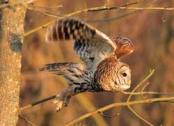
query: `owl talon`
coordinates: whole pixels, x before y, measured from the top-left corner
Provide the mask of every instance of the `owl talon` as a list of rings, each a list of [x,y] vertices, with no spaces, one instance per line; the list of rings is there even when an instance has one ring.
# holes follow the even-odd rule
[[[65,97],[64,102],[64,106],[67,107],[69,103],[71,97],[70,96],[68,97],[69,96]]]
[[[67,107],[68,105],[68,104],[64,102],[64,106]]]
[[[67,107],[70,100],[70,96],[67,96],[66,92],[67,93],[65,90],[64,92],[62,92],[56,96],[56,98],[53,102],[56,106],[56,110],[57,112],[61,110],[63,107]]]
[[[64,101],[57,99],[56,98],[53,102],[56,106],[56,110],[57,112],[61,110],[64,106]]]

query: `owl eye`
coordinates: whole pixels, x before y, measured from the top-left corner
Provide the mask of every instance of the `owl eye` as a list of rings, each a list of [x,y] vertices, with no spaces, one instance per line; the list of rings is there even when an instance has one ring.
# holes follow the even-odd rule
[[[128,75],[126,73],[122,73],[122,76],[125,77]]]

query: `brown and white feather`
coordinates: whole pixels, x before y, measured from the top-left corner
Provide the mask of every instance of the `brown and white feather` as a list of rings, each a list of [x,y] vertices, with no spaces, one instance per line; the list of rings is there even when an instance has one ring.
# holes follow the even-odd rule
[[[87,69],[95,71],[95,69],[100,62],[104,59],[113,54],[113,53],[116,49],[116,46],[108,36],[96,29],[82,21],[72,18],[68,18],[60,20],[56,21],[50,28],[49,27],[46,36],[46,41],[52,41],[65,40],[72,39],[74,42],[74,49],[75,51],[85,63],[87,67]]]

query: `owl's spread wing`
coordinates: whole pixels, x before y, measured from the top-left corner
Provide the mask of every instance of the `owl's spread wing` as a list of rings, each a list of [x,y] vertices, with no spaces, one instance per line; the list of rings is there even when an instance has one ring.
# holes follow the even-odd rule
[[[111,39],[103,33],[98,30],[87,24],[82,21],[72,18],[67,18],[65,19],[59,20],[54,23],[55,24],[50,27],[49,27],[47,32],[46,39],[47,41],[51,41],[64,40],[73,39],[74,41],[74,49],[75,51],[85,63],[87,67],[87,69],[93,70],[94,71],[99,62],[100,62],[104,59],[112,54],[116,49],[116,44],[113,43]]]

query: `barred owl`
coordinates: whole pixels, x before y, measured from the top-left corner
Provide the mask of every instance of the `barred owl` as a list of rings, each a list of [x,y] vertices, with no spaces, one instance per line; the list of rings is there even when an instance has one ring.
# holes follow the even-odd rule
[[[60,110],[62,107],[67,106],[71,96],[84,92],[88,91],[89,92],[95,92],[108,91],[112,92],[117,91],[122,91],[130,88],[131,80],[131,70],[127,64],[120,61],[120,58],[133,52],[134,48],[132,42],[128,38],[124,37],[118,37],[114,39],[111,39],[106,35],[83,21],[72,18],[64,18],[66,19],[57,20],[53,25],[48,28],[46,35],[46,41],[51,42],[55,41],[68,40],[70,39],[73,40],[73,46],[74,50],[83,62],[83,64],[70,62],[47,64],[39,70],[46,71],[57,75],[61,75],[68,81],[69,85],[66,89],[57,95],[57,110]]]

